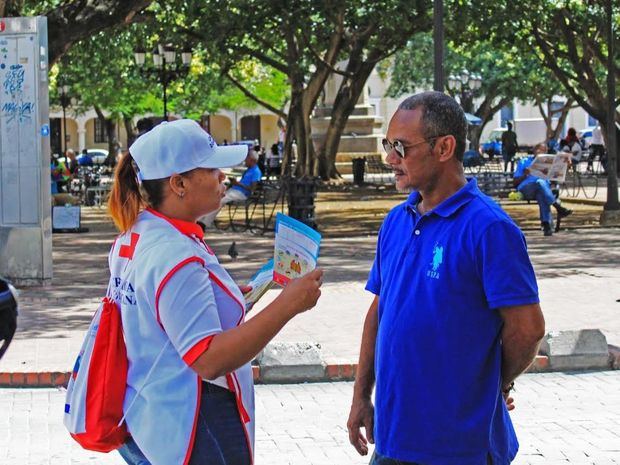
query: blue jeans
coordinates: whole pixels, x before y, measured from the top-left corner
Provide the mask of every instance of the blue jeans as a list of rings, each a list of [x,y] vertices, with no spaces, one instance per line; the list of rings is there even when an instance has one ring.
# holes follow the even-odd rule
[[[536,181],[527,184],[519,189],[519,190],[523,195],[526,200],[536,200],[539,206],[540,218],[541,222],[546,222],[550,224],[552,223],[551,206],[556,200],[554,195],[547,181],[542,179],[537,179]]]
[[[240,419],[234,394],[228,390],[203,381],[202,386],[202,397],[194,444],[188,465],[250,465],[251,460],[244,429]],[[131,438],[127,443],[119,449],[119,453],[128,465],[151,465]]]

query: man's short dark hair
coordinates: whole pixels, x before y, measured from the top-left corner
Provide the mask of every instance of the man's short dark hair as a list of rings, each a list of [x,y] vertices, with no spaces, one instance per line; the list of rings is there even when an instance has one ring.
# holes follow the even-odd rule
[[[512,130],[513,126],[514,125],[510,122],[507,122],[507,128],[508,130]]]
[[[438,136],[447,135],[452,135],[456,138],[455,156],[459,161],[463,160],[465,150],[467,131],[467,123],[464,112],[458,103],[451,97],[443,93],[434,91],[430,91],[417,94],[407,98],[398,107],[399,110],[412,110],[422,108],[422,120],[424,137],[427,139]]]

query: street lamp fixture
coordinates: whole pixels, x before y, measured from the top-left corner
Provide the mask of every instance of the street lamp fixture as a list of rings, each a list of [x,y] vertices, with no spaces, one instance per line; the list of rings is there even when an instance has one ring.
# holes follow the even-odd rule
[[[153,67],[149,68],[145,66],[146,60],[146,52],[143,48],[139,47],[134,50],[134,60],[142,75],[149,76],[157,78],[163,89],[164,121],[168,121],[167,98],[167,89],[169,84],[173,81],[187,75],[191,63],[192,55],[192,50],[186,45],[181,52],[181,66],[177,62],[177,53],[175,47],[171,44],[159,44],[152,50]]]
[[[459,75],[450,75],[448,79],[447,86],[451,94],[459,93],[460,102],[466,112],[472,109],[466,107],[472,106],[470,104],[475,94],[482,86],[482,78],[479,74],[471,73],[464,68]]]
[[[71,98],[69,94],[70,90],[70,86],[66,84],[62,84],[59,88],[60,93],[59,98],[62,109],[63,115],[63,132],[64,134],[62,151],[63,149],[63,155],[66,155],[67,149],[67,131],[66,120],[67,122],[66,113],[66,108],[71,105]]]

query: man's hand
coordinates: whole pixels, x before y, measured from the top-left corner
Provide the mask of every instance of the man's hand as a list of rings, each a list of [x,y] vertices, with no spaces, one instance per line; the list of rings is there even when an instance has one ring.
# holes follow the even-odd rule
[[[506,405],[508,411],[511,411],[515,409],[514,401],[513,397],[511,397],[509,393],[503,393],[503,395]]]
[[[368,454],[368,442],[374,445],[374,407],[370,399],[364,399],[354,398],[352,404],[348,421],[347,426],[350,442],[355,448],[360,455],[364,456]],[[361,431],[361,427],[365,427],[366,437]]]

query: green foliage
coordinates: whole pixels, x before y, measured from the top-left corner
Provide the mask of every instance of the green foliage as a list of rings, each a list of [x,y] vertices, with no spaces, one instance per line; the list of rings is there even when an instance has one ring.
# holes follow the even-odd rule
[[[482,86],[477,95],[491,95],[524,101],[536,99],[541,93],[552,96],[560,91],[561,87],[548,71],[541,67],[536,57],[523,54],[516,46],[499,48],[488,41],[470,39],[462,42],[447,40],[444,64],[446,77],[453,74],[459,76],[462,70],[466,69],[471,73],[479,74],[482,78]],[[388,95],[396,97],[406,93],[412,93],[419,88],[433,88],[433,39],[431,33],[421,33],[415,35],[404,48],[393,57],[391,66],[392,74]],[[383,64],[384,70],[389,65]]]
[[[71,85],[71,94],[78,97],[78,111],[84,111],[96,106],[109,112],[114,116],[132,116],[149,112],[158,112],[160,105],[151,91],[153,87],[152,82],[141,77],[133,61],[133,32],[127,29],[115,29],[99,33],[71,48],[53,72],[52,84],[65,83]]]
[[[58,101],[57,85],[59,80],[71,85],[71,94],[79,96],[78,111],[85,111],[96,106],[111,113],[115,117],[123,115],[127,117],[148,113],[163,114],[162,85],[154,72],[141,73],[134,61],[134,49],[139,45],[150,51],[159,43],[172,43],[179,51],[186,41],[176,29],[179,19],[175,11],[170,9],[170,2],[155,3],[150,7],[151,21],[126,27],[119,27],[99,33],[73,46],[58,65],[51,70],[51,102]],[[248,98],[224,77],[222,67],[213,62],[199,43],[195,43],[192,63],[188,74],[170,83],[168,89],[168,110],[197,119],[205,113],[213,113],[220,109],[236,109],[242,107],[255,107],[256,103]],[[230,72],[246,85],[248,89],[270,104],[282,107],[287,97],[286,77],[281,73],[260,64],[255,60],[247,60],[236,64]],[[153,69],[150,53],[148,53],[145,69]]]
[[[572,0],[469,0],[463,2],[468,16],[480,18],[471,30],[472,36],[483,36],[498,47],[515,46],[523,53],[535,58],[541,68],[545,68],[563,88],[563,93],[575,98],[590,112],[603,116],[605,104],[608,47],[605,33],[608,20],[604,9],[608,0],[592,0],[587,2]],[[615,53],[613,71],[620,79],[620,36],[615,32]],[[613,23],[616,31],[620,29],[620,11],[616,6],[613,15]],[[620,80],[616,79],[616,92],[620,92]],[[490,9],[494,15],[487,14]]]

